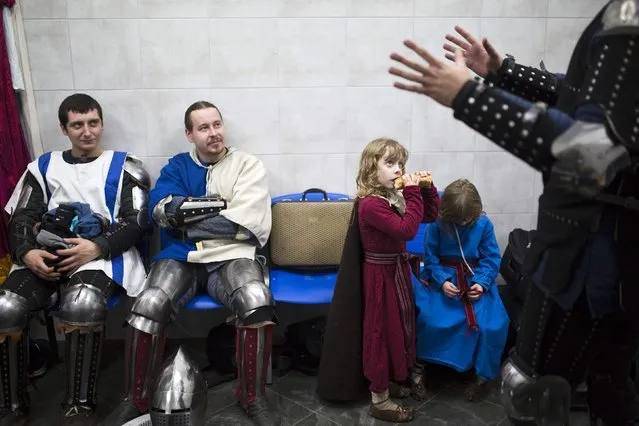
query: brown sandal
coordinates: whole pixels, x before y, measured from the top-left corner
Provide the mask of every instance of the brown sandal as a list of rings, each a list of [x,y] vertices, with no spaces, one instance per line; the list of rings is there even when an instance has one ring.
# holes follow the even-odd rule
[[[397,408],[393,409],[382,409],[378,408],[378,406],[389,400],[385,400],[378,404],[371,404],[369,410],[369,415],[377,419],[390,422],[397,423],[409,422],[413,420],[415,412],[413,408],[408,407],[400,405],[397,405]]]
[[[422,380],[418,383],[412,383],[411,386],[410,390],[410,394],[413,399],[417,401],[421,401],[425,400],[427,396],[427,392],[426,388],[424,384],[424,380],[422,377]]]
[[[403,399],[408,397],[411,396],[411,389],[405,386],[403,386],[394,382],[391,382],[389,386],[389,396],[392,398],[398,398]]]

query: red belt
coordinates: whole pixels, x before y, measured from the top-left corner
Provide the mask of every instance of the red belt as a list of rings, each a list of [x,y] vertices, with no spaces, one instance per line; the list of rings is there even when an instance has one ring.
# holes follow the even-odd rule
[[[456,272],[456,278],[457,286],[460,291],[460,298],[463,303],[468,325],[470,330],[475,331],[479,329],[472,301],[469,299],[470,287],[468,280],[468,278],[471,274],[470,270],[463,261],[443,258],[440,258],[440,264],[455,268]],[[474,266],[478,263],[473,261],[468,264]]]

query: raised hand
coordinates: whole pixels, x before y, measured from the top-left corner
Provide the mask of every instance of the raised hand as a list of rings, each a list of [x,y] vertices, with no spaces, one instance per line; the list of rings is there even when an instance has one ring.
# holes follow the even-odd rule
[[[503,61],[502,57],[486,37],[480,40],[467,30],[460,26],[455,26],[455,29],[460,36],[448,34],[444,37],[451,43],[445,43],[443,46],[448,53],[445,54],[446,58],[452,61],[456,61],[454,54],[457,49],[461,49],[466,65],[478,75],[484,78],[488,75],[489,71],[495,71],[499,69]]]
[[[426,62],[421,64],[410,60],[397,53],[392,53],[390,58],[408,67],[417,73],[410,72],[393,67],[389,68],[389,73],[418,84],[408,84],[401,82],[393,83],[396,88],[426,95],[443,105],[450,107],[455,97],[464,85],[472,77],[466,65],[460,50],[456,52],[455,62],[447,63],[434,57],[425,49],[410,40],[405,40],[404,45],[419,55]]]

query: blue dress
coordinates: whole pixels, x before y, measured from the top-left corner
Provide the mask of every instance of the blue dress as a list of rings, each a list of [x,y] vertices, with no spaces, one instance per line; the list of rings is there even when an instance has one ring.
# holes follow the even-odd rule
[[[501,257],[499,248],[495,237],[493,224],[487,216],[482,215],[472,227],[456,226],[465,257],[473,272],[467,277],[468,287],[478,283],[485,289],[480,299],[471,303],[478,326],[476,330],[469,327],[469,319],[461,298],[449,298],[442,291],[443,282],[449,281],[459,288],[456,268],[441,264],[461,261],[460,249],[453,227],[439,221],[427,225],[425,236],[425,258],[421,276],[431,284],[428,288],[414,284],[417,311],[417,357],[422,360],[445,365],[461,372],[474,368],[478,376],[487,380],[493,380],[499,373],[502,352],[505,346],[509,324],[508,316],[501,300],[495,280],[499,272]]]

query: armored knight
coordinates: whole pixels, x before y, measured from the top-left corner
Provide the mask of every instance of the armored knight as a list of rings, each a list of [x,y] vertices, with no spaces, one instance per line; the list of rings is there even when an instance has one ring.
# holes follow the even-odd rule
[[[168,326],[180,310],[196,293],[204,291],[233,311],[237,335],[237,359],[238,377],[236,395],[243,407],[257,425],[279,424],[280,417],[265,398],[265,384],[270,356],[272,327],[275,323],[275,306],[263,268],[256,255],[256,249],[265,245],[271,229],[271,209],[265,167],[256,157],[225,145],[224,123],[218,109],[211,103],[200,101],[190,106],[185,113],[185,134],[194,146],[192,150],[172,157],[163,169],[150,198],[153,220],[162,228],[162,250],[154,259],[144,290],[135,302],[127,319],[128,327],[127,396],[116,411],[103,424],[118,425],[147,411],[149,382],[161,361]]]
[[[148,218],[148,194],[150,179],[141,162],[127,153],[102,150],[101,143],[103,126],[101,106],[92,98],[83,94],[74,94],[65,99],[59,107],[60,128],[71,142],[71,150],[47,152],[29,164],[4,210],[11,214],[9,241],[14,266],[0,292],[0,424],[19,424],[26,419],[30,406],[27,388],[27,377],[29,321],[33,312],[52,306],[59,291],[58,328],[64,333],[66,341],[66,385],[63,406],[63,419],[55,424],[92,424],[97,398],[97,387],[108,298],[122,287],[133,297],[141,291],[145,277],[144,265],[136,247],[150,226]]]
[[[488,40],[479,40],[460,27],[456,28],[463,38],[448,35],[447,55],[454,63],[441,62],[410,41],[405,44],[429,63],[428,68],[395,54],[391,57],[420,74],[414,74],[393,68],[389,71],[418,85],[395,84],[398,88],[424,94],[453,109],[455,117],[542,173],[545,188],[539,200],[537,230],[524,266],[532,283],[522,312],[517,344],[502,368],[501,398],[509,417],[516,424],[567,425],[571,392],[585,377],[588,390],[587,398],[592,425],[639,425],[639,399],[628,375],[637,353],[639,338],[639,281],[634,267],[639,259],[639,64],[639,0],[617,0],[608,2],[584,31],[575,48],[566,75],[517,64],[512,57],[502,59]],[[466,64],[483,79],[471,79]]]

